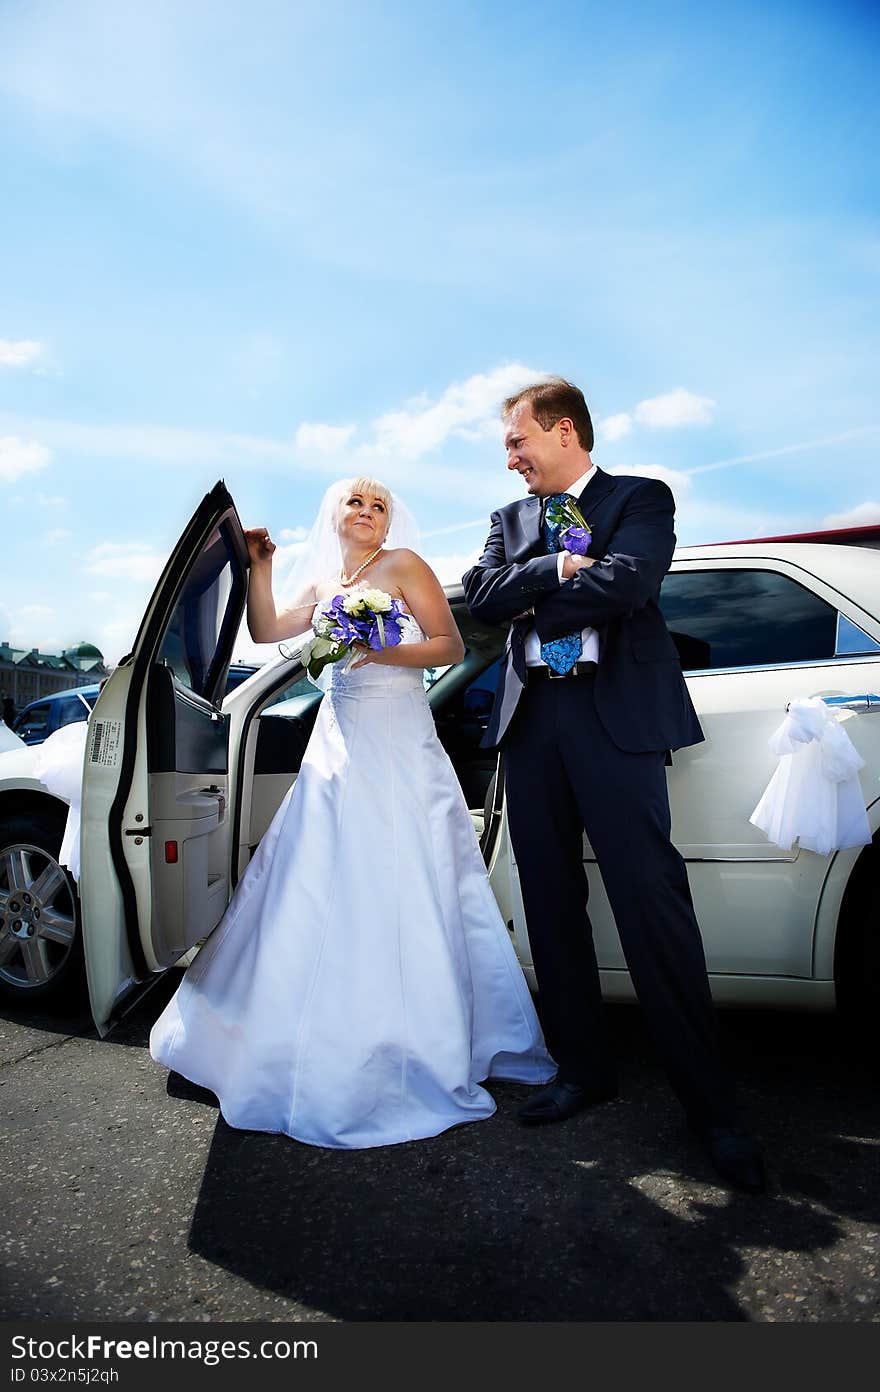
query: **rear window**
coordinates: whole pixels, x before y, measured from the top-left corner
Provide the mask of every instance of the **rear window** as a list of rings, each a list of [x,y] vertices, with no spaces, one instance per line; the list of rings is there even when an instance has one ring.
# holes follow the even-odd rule
[[[837,610],[802,585],[784,575],[768,570],[723,568],[718,570],[678,571],[668,573],[662,584],[660,603],[668,627],[674,639],[684,670],[761,666],[825,660],[835,655]]]

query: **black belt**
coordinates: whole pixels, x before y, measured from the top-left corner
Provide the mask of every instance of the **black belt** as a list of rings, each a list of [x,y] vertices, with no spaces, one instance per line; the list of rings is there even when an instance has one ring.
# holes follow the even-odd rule
[[[527,681],[538,680],[564,680],[575,677],[595,676],[598,664],[594,661],[577,661],[570,671],[564,674],[557,673],[547,665],[537,665],[527,667]]]

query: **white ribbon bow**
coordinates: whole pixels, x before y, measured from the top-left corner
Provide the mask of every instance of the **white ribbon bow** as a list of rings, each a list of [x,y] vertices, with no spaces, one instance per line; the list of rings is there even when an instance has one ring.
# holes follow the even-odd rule
[[[833,850],[869,844],[871,837],[858,772],[865,764],[833,712],[820,697],[793,699],[785,718],[768,742],[770,750],[779,756],[779,764],[749,821],[764,831],[772,842],[787,851],[797,839],[801,848],[825,854]]]

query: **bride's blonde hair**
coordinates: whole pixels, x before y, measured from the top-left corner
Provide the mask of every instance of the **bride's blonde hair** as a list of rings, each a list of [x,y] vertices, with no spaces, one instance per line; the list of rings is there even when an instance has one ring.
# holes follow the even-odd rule
[[[393,498],[390,489],[378,480],[370,476],[360,476],[352,480],[340,501],[340,505],[344,504],[349,498],[357,494],[379,499],[386,507],[389,523],[393,512]]]

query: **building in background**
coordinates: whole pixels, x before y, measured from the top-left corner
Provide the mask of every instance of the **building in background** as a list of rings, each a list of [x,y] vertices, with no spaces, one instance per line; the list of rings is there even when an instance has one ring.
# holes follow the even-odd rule
[[[109,674],[102,654],[98,648],[86,642],[81,642],[58,655],[41,653],[36,647],[30,650],[14,648],[5,642],[0,642],[0,702],[12,701],[16,711],[20,711],[25,705],[46,695],[79,686],[86,686],[100,681]]]

